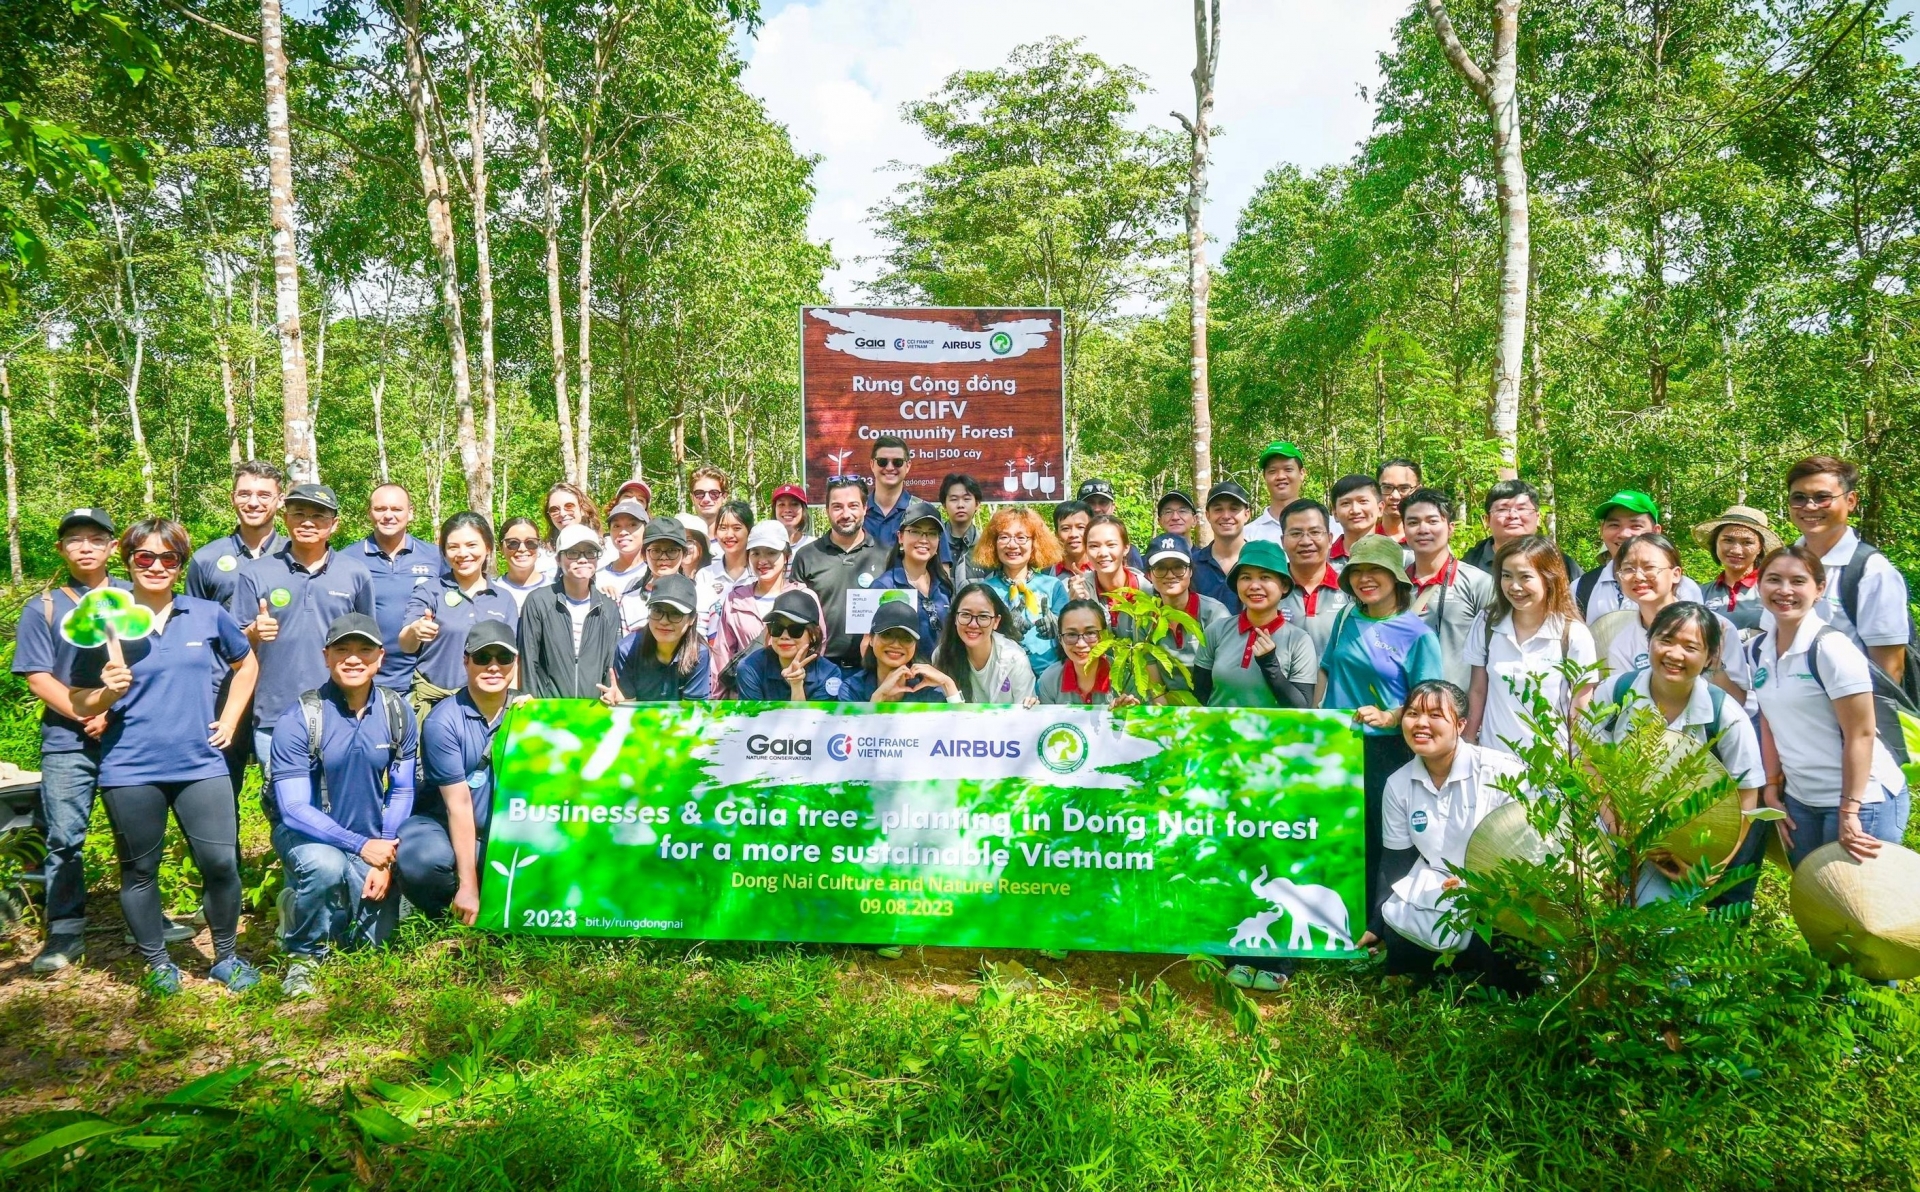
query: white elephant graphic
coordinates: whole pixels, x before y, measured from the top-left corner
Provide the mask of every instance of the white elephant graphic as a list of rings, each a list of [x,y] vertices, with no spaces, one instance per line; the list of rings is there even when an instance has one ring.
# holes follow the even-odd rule
[[[1310,950],[1313,946],[1312,929],[1319,928],[1326,934],[1325,947],[1332,948],[1337,939],[1344,950],[1353,950],[1355,945],[1351,937],[1346,906],[1336,891],[1327,886],[1298,884],[1284,877],[1269,877],[1265,866],[1250,884],[1251,891],[1275,909],[1271,912],[1261,912],[1241,922],[1229,946],[1273,946],[1267,927],[1283,913],[1289,917],[1289,950]]]

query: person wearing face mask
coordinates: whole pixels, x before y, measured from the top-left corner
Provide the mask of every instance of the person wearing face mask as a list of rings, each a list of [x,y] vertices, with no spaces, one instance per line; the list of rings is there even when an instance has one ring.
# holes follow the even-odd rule
[[[1018,506],[1001,508],[992,516],[973,557],[979,576],[1000,596],[1014,619],[1005,628],[1018,637],[1036,674],[1041,673],[1059,657],[1055,635],[1058,615],[1070,598],[1065,583],[1050,571],[1063,557],[1061,545],[1032,510]]]
[[[626,636],[619,647],[606,684],[598,688],[602,702],[613,705],[625,702],[672,702],[710,699],[713,694],[710,652],[696,631],[697,593],[692,580],[682,574],[660,576],[647,595],[648,609],[646,624]]]
[[[845,676],[839,699],[843,703],[900,703],[907,702],[958,703],[963,699],[956,681],[925,660],[918,613],[905,599],[883,600],[876,611],[864,646],[862,668]]]
[[[1190,557],[1193,571],[1192,588],[1200,594],[1218,601],[1232,614],[1240,612],[1239,598],[1229,577],[1237,564],[1246,539],[1243,533],[1251,506],[1246,491],[1234,481],[1224,481],[1214,485],[1206,497],[1205,516],[1212,533],[1209,545],[1193,547]]]
[[[1516,478],[1497,482],[1486,493],[1483,508],[1488,534],[1461,556],[1462,561],[1493,575],[1495,555],[1508,543],[1527,537],[1541,534],[1542,507],[1539,493],[1526,481]],[[1583,574],[1583,568],[1564,550],[1561,554],[1564,570],[1572,582],[1577,582]]]
[[[522,607],[530,594],[552,583],[553,577],[551,556],[544,560],[548,570],[543,570],[543,545],[539,538],[537,525],[531,518],[518,516],[507,519],[499,531],[499,548],[503,566],[494,584],[512,598],[517,608]]]
[[[415,674],[411,696],[415,714],[423,721],[436,704],[459,689],[468,678],[464,664],[466,635],[483,622],[501,623],[510,634],[518,626],[519,606],[488,577],[493,537],[485,517],[469,510],[448,518],[440,530],[439,549],[447,564],[447,572],[432,583],[416,588],[406,607],[405,622],[399,636],[401,647],[415,654]]]
[[[1034,705],[1036,678],[1024,648],[1007,630],[1013,615],[997,592],[987,583],[975,581],[962,586],[954,598],[951,616],[934,654],[934,667],[953,677],[965,703]]]
[[[1662,610],[1680,601],[1676,591],[1682,568],[1678,549],[1662,535],[1649,533],[1625,540],[1616,551],[1615,573],[1634,607],[1605,615],[1591,627],[1598,651],[1605,661],[1608,674],[1617,675],[1645,670],[1649,665],[1649,635],[1652,624]],[[1709,659],[1708,679],[1739,703],[1744,703],[1752,679],[1743,653],[1735,648]],[[1738,633],[1730,621],[1720,617],[1720,636],[1737,645]]]
[[[848,670],[860,666],[861,634],[850,631],[848,621],[849,592],[872,588],[879,575],[886,570],[887,549],[873,540],[864,529],[867,483],[857,476],[829,477],[825,494],[830,531],[795,552],[791,566],[792,578],[819,596],[827,617],[828,638],[825,657]]]
[[[1568,725],[1568,742],[1571,746],[1571,719],[1587,707],[1595,686],[1590,680],[1571,689],[1559,668],[1569,659],[1585,669],[1594,665],[1598,657],[1592,634],[1578,616],[1558,549],[1548,539],[1532,536],[1509,542],[1495,559],[1496,581],[1493,605],[1469,629],[1466,659],[1472,669],[1465,737],[1484,747],[1516,752],[1533,741],[1533,729],[1526,719],[1524,694],[1529,683],[1537,683],[1542,695]]]
[[[796,702],[838,702],[846,674],[820,653],[825,640],[823,616],[818,599],[804,588],[790,587],[781,592],[764,615],[764,644],[751,647],[736,666],[731,698],[753,701]]]
[[[874,582],[875,589],[912,591],[921,619],[922,641],[937,641],[944,629],[950,610],[954,587],[951,571],[940,559],[940,550],[945,527],[937,507],[928,502],[911,499],[898,521],[897,539],[890,553],[887,569]]]
[[[1243,611],[1225,613],[1208,624],[1192,664],[1193,692],[1202,704],[1214,707],[1313,708],[1318,656],[1309,636],[1286,616],[1284,602],[1292,587],[1286,554],[1270,541],[1248,542],[1229,577]]]
[[[787,579],[789,538],[782,523],[770,520],[755,524],[746,541],[747,577],[728,590],[720,605],[716,630],[709,645],[720,692],[727,698],[739,689],[733,674],[738,663],[762,641],[766,620],[783,594],[797,589],[818,605],[818,597],[803,586]],[[820,624],[822,643],[825,638],[824,620]],[[736,698],[753,698],[740,693]]]
[[[1647,494],[1633,490],[1620,490],[1599,507],[1595,514],[1606,560],[1600,570],[1582,575],[1575,588],[1576,603],[1585,621],[1592,626],[1609,613],[1632,607],[1635,601],[1624,590],[1615,572],[1615,564],[1622,543],[1641,535],[1662,533],[1657,504]],[[1681,574],[1676,587],[1678,599],[1701,602],[1704,596],[1697,583]]]
[[[1719,517],[1693,528],[1694,541],[1708,548],[1722,569],[1703,590],[1705,604],[1737,627],[1743,640],[1749,638],[1761,628],[1762,609],[1758,591],[1758,561],[1781,545],[1780,537],[1771,530],[1766,512],[1746,505],[1732,505]]]
[[[594,699],[607,675],[622,635],[620,606],[593,586],[602,548],[597,534],[586,524],[571,524],[562,529],[556,542],[559,577],[546,588],[529,596],[521,610],[517,628],[520,688],[535,698]]]
[[[1450,548],[1455,506],[1446,494],[1436,489],[1418,489],[1403,498],[1400,505],[1400,528],[1413,557],[1409,573],[1413,588],[1412,608],[1435,632],[1441,652],[1443,677],[1464,692],[1471,684],[1471,669],[1466,660],[1466,641],[1474,621],[1493,603],[1493,581],[1484,571],[1455,559]]]

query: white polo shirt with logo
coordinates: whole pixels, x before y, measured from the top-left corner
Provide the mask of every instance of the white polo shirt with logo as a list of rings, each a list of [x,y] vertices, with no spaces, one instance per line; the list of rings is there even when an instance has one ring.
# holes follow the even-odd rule
[[[1590,625],[1606,614],[1624,609],[1637,608],[1637,603],[1624,594],[1615,575],[1613,562],[1609,561],[1602,569],[1584,610],[1584,618]],[[1698,583],[1683,574],[1676,586],[1675,592],[1678,600],[1704,603],[1704,594]]]
[[[1510,615],[1487,631],[1487,614],[1481,614],[1468,632],[1465,653],[1469,667],[1485,668],[1487,679],[1479,736],[1481,746],[1507,752],[1531,742],[1534,735],[1522,715],[1520,692],[1528,678],[1537,677],[1550,704],[1564,717],[1570,712],[1572,693],[1558,667],[1568,658],[1590,668],[1598,659],[1593,637],[1585,624],[1552,614],[1524,642],[1517,640]]]
[[[1382,917],[1402,936],[1435,950],[1450,950],[1465,946],[1465,936],[1439,926],[1451,907],[1441,899],[1450,866],[1462,866],[1471,834],[1492,811],[1512,801],[1512,796],[1497,785],[1501,779],[1521,776],[1525,766],[1513,755],[1463,742],[1458,747],[1445,782],[1436,788],[1424,760],[1417,757],[1389,776],[1383,794],[1381,826],[1383,848],[1390,850],[1414,848],[1421,858],[1407,874],[1393,884],[1382,907]]]
[[[1753,722],[1739,704],[1723,692],[1720,717],[1715,722],[1713,690],[1704,678],[1696,679],[1688,703],[1676,720],[1667,722],[1667,727],[1702,743],[1712,742],[1713,753],[1729,772],[1740,790],[1764,786],[1764,766]],[[1624,739],[1646,712],[1658,716],[1650,691],[1650,673],[1643,670],[1637,674],[1629,688],[1633,698],[1628,709],[1596,726],[1597,736],[1616,742]],[[1611,687],[1595,699],[1611,701]]]
[[[1818,606],[1804,620],[1784,659],[1778,653],[1776,630],[1769,629],[1751,645],[1757,656],[1753,670],[1754,690],[1778,754],[1788,795],[1809,808],[1837,808],[1841,800],[1843,737],[1832,701],[1873,691],[1873,681],[1866,657],[1843,632],[1828,633],[1820,642],[1818,657],[1821,683],[1816,681],[1808,662],[1808,650],[1825,622]],[[1875,740],[1871,776],[1861,802],[1874,804],[1905,788],[1905,776],[1884,743]]]

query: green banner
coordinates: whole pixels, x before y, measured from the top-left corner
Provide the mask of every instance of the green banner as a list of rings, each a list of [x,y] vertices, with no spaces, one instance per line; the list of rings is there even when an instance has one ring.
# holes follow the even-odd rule
[[[1360,739],[1342,713],[1245,709],[878,706],[736,703],[605,706],[583,701],[529,701],[509,711],[496,740],[493,807],[480,917],[482,927],[540,934],[1259,955],[1348,956],[1363,929],[1364,846]]]

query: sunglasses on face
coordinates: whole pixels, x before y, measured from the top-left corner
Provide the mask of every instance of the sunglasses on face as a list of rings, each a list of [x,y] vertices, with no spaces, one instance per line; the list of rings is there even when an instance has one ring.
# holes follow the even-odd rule
[[[907,461],[903,458],[876,458],[873,462],[877,469],[889,471],[897,470],[906,466]]]
[[[1808,493],[1804,492],[1792,492],[1789,497],[1789,504],[1794,508],[1803,508],[1825,509],[1844,494],[1831,492]]]
[[[509,538],[503,539],[501,544],[503,549],[509,552],[536,552],[540,544],[537,539],[531,539]]]
[[[563,552],[560,557],[569,563],[586,562],[598,562],[599,554],[597,549],[588,548]]]
[[[181,563],[181,556],[173,551],[155,552],[143,550],[133,552],[128,559],[132,567],[139,570],[153,569],[156,565],[168,571],[177,570]]]
[[[717,499],[724,495],[722,490],[715,488],[699,488],[692,490],[692,496],[699,499]]]
[[[809,630],[807,625],[787,622],[767,625],[767,631],[769,638],[804,638]]]
[[[468,656],[474,663],[483,667],[500,667],[504,668],[512,665],[515,660],[514,655],[502,649],[494,649],[488,648]]]

